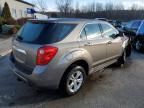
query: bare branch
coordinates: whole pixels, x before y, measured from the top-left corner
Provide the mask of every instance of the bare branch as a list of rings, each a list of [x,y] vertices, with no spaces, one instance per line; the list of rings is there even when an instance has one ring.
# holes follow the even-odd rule
[[[73,0],[56,0],[57,9],[63,14],[65,15],[69,13],[73,10],[72,6]]]
[[[33,0],[33,2],[38,10],[42,12],[44,12],[48,9],[47,8],[46,0]]]

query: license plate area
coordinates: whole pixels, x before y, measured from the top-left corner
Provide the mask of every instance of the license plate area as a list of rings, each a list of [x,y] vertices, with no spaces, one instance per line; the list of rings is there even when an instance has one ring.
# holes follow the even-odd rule
[[[26,51],[15,46],[13,46],[13,55],[16,60],[21,63],[25,63],[26,59]]]

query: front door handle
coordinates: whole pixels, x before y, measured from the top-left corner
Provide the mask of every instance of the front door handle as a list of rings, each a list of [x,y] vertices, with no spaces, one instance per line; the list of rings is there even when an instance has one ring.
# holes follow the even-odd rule
[[[108,41],[110,42],[107,42],[107,44],[112,44],[112,41]]]
[[[83,45],[85,46],[91,46],[91,44],[92,43],[88,42]]]

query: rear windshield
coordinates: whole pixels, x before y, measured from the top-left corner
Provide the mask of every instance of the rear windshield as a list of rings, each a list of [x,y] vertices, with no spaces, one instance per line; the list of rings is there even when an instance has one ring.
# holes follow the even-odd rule
[[[19,41],[25,42],[26,43],[43,44],[49,44],[61,41],[62,40],[75,28],[76,24],[72,24],[60,23],[52,23],[36,22],[27,22],[19,31],[17,34],[17,38],[15,38]]]

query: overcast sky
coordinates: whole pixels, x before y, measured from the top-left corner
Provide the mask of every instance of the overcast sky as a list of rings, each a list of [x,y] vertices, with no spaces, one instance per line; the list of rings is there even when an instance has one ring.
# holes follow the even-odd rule
[[[97,2],[105,4],[105,3],[112,2],[114,4],[119,4],[120,3],[124,5],[126,9],[130,7],[134,4],[138,4],[137,5],[144,8],[144,0],[74,0],[74,3],[75,5],[78,1],[80,5],[87,5],[89,3],[93,2]],[[57,11],[56,4],[55,5],[56,0],[45,0],[48,7],[48,11]],[[35,0],[33,0],[25,0],[25,1],[33,3],[31,2]]]

